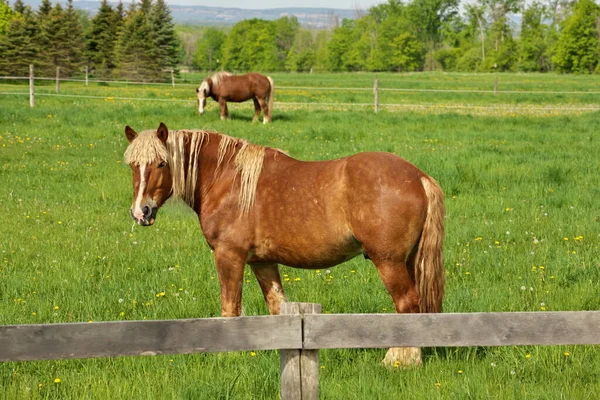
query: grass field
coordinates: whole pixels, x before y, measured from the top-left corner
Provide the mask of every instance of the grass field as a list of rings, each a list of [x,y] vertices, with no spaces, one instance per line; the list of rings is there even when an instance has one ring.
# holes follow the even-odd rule
[[[83,88],[65,83],[64,92],[83,90],[102,99],[39,96],[32,110],[25,96],[0,95],[0,324],[17,324],[210,317],[220,316],[219,291],[212,255],[203,239],[195,214],[178,202],[164,205],[153,228],[134,227],[128,213],[132,197],[130,169],[121,161],[127,144],[123,131],[126,124],[139,131],[165,122],[170,129],[210,128],[260,144],[284,149],[296,158],[311,160],[333,158],[369,150],[391,151],[409,160],[439,181],[445,191],[447,207],[445,257],[447,280],[444,312],[600,310],[600,136],[597,129],[600,112],[527,115],[472,112],[410,112],[283,109],[275,110],[272,125],[251,124],[250,105],[232,107],[232,121],[220,121],[213,101],[202,118],[197,115],[193,102],[117,101],[111,85]],[[426,348],[422,369],[388,370],[379,364],[386,350],[321,350],[320,391],[323,399],[480,399],[595,399],[600,391],[600,347],[594,346]],[[163,399],[277,399],[279,390],[279,354],[274,351],[16,363],[0,363],[0,398],[13,399]],[[326,313],[393,313],[393,306],[370,261],[357,258],[330,270],[307,271],[281,267],[289,300],[320,303]],[[570,91],[589,90],[593,78],[550,75],[501,75],[501,81],[519,88]],[[489,88],[493,75],[410,74],[401,76],[416,87],[466,87]],[[372,85],[372,75],[274,75],[276,82],[291,86],[314,86],[315,78],[323,86]],[[246,316],[268,313],[256,280],[248,271],[244,288],[244,309]],[[413,100],[416,104],[488,104],[487,97],[463,98],[461,93],[433,94]],[[597,94],[582,101],[582,95],[564,95],[540,103],[567,106],[573,104],[600,104]],[[163,96],[171,89],[128,85],[131,97]],[[1,83],[0,91],[27,91],[27,87]],[[509,94],[500,104],[517,104]]]

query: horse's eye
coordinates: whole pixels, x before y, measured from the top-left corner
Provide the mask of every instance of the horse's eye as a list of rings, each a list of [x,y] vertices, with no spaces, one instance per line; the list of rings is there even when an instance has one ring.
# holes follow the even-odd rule
[[[165,163],[167,162],[163,161],[158,164],[158,168],[162,168],[167,164]]]

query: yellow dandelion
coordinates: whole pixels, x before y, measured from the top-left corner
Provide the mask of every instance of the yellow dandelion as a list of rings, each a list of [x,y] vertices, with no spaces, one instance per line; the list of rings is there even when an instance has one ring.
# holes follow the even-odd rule
[[[571,356],[571,353],[569,352],[564,352],[564,356],[567,357]]]
[[[472,274],[468,271],[464,273],[466,274],[464,275],[468,275]]]
[[[250,352],[250,356],[254,357],[258,354],[256,352],[252,351]]]
[[[43,386],[43,385],[41,382],[39,385],[38,383],[38,388],[42,388]]]
[[[439,382],[435,382],[435,386],[439,388],[441,385],[441,383]]]
[[[158,293],[157,292],[156,297],[164,297],[166,294],[166,292],[162,291]]]
[[[119,316],[123,317],[124,315],[125,317],[125,312],[120,312]]]
[[[297,281],[300,281],[302,279],[298,277],[293,280]]]
[[[59,310],[59,306],[56,305],[52,308],[55,310]]]
[[[400,364],[401,365],[400,361],[395,361],[393,366],[396,368],[399,368]]]
[[[59,378],[55,378],[54,381],[54,383],[61,383],[61,379]]]
[[[462,374],[463,372],[463,370],[458,370],[458,374]]]
[[[325,369],[327,367],[323,365],[320,366],[321,369]]]
[[[530,359],[531,358],[531,354],[527,354],[526,353],[525,358]]]
[[[568,237],[564,237],[564,240],[567,241],[570,239]]]
[[[482,239],[482,237],[479,237],[475,238],[475,241],[481,241]]]

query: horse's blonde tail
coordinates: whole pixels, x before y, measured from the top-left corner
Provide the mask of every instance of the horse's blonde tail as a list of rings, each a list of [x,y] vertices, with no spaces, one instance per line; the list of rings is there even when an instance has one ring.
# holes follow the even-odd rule
[[[415,263],[416,288],[419,294],[419,308],[421,313],[441,312],[444,289],[444,281],[445,275],[443,260],[444,213],[443,193],[440,186],[432,177],[422,176],[421,180],[428,200],[427,215],[419,243]]]
[[[270,84],[270,89],[267,102],[268,104],[268,120],[271,121],[273,107],[274,91],[274,84],[273,80],[270,76],[266,76]]]

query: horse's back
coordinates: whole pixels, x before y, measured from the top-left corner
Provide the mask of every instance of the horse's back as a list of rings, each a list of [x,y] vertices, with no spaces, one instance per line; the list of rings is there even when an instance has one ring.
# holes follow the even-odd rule
[[[249,73],[242,75],[233,75],[228,77],[222,81],[219,95],[228,101],[237,102],[242,102],[254,98],[265,98],[270,93],[270,82],[266,77],[258,73]]]
[[[373,238],[386,242],[404,239],[415,242],[425,217],[427,208],[427,200],[420,180],[423,173],[408,162],[390,153],[362,153],[336,160],[316,162],[307,162],[290,159],[273,161],[266,164],[263,170],[262,183],[259,187],[257,224],[257,256],[268,258],[269,248],[278,248],[279,262],[289,265],[307,267],[310,261],[315,268],[336,264],[365,251],[362,246]],[[296,249],[292,254],[282,255],[281,249],[292,248]],[[370,251],[375,251],[375,244]]]

